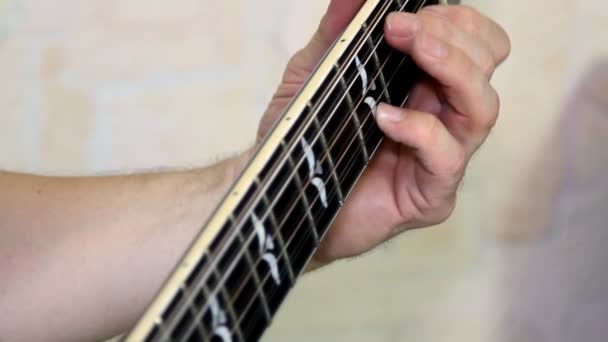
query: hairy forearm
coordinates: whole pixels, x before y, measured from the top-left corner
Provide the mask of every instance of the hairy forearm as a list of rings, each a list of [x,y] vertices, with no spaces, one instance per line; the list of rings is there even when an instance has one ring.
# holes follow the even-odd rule
[[[0,336],[7,341],[43,341],[98,340],[127,329],[143,311],[230,185],[244,164],[247,154],[204,169],[185,172],[159,173],[108,177],[56,178],[6,173],[0,173]]]

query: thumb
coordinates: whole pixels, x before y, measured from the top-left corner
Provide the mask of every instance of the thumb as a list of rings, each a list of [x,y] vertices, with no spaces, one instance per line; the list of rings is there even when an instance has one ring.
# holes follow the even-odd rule
[[[320,40],[326,42],[328,48],[354,17],[361,8],[365,0],[331,0],[327,10],[321,22],[317,33]]]
[[[303,82],[313,70],[327,51],[357,13],[362,6],[365,0],[331,0],[327,10],[321,21],[317,30],[308,44],[291,59],[285,74],[286,81],[293,82]]]
[[[314,69],[321,60],[338,36],[346,27],[362,6],[365,0],[331,0],[328,8],[316,32],[306,47],[301,50],[292,57],[289,62],[283,75],[282,80],[267,110],[260,123],[258,130],[258,142],[262,140],[272,126],[278,119],[278,114],[282,111],[308,78]]]

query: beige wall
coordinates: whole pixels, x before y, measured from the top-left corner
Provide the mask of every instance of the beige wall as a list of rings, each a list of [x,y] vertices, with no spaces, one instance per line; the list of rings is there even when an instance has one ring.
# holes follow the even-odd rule
[[[501,22],[513,36],[513,56],[496,75],[494,84],[502,93],[503,109],[498,127],[471,165],[455,216],[440,228],[410,233],[368,255],[307,276],[292,294],[265,341],[486,341],[509,342],[548,341],[605,341],[603,328],[608,321],[608,222],[608,182],[603,178],[608,172],[608,2],[596,0],[523,1],[471,0],[476,6]],[[259,0],[254,2],[190,0],[0,0],[0,168],[51,173],[84,173],[178,166],[201,165],[245,147],[253,140],[256,123],[289,55],[303,44],[315,26],[327,1]]]

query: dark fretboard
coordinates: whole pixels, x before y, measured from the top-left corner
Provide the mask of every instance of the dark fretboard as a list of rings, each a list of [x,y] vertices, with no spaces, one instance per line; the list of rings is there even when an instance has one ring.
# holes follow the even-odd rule
[[[420,0],[387,0],[378,2],[344,52],[334,64],[323,83],[309,100],[303,112],[293,118],[295,122],[244,195],[207,250],[197,259],[184,282],[175,288],[169,303],[150,328],[144,341],[254,341],[259,339],[316,249],[349,194],[383,139],[373,117],[377,104],[381,102],[402,106],[420,73],[411,60],[389,47],[384,41],[383,24],[387,14],[394,11],[416,12],[421,6],[439,2]]]

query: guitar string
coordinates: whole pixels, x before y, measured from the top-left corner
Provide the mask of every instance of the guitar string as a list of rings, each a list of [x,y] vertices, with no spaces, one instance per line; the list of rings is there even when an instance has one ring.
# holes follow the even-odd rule
[[[324,94],[327,100],[330,93],[330,92],[334,90],[338,84],[338,82],[337,82],[332,86],[331,90],[326,91]],[[192,292],[194,292],[192,288],[189,289],[185,289],[185,287],[180,288],[183,290],[185,290],[186,293],[184,294],[192,296]],[[166,323],[161,320],[157,325],[160,325],[161,331],[165,330],[167,330],[163,328],[165,327],[163,323]],[[420,2],[422,3],[416,4],[415,5],[415,6],[422,7],[426,2],[426,0],[424,0]],[[364,40],[369,38],[369,34],[363,34],[367,37],[364,39],[360,39],[358,43],[362,43]],[[384,64],[379,70],[379,72],[374,79],[375,80],[380,73],[384,70]],[[377,44],[373,50],[372,48],[372,55],[368,60],[373,56],[373,53],[375,53],[377,48],[379,44]],[[406,0],[406,1],[400,10],[404,10],[402,9],[406,7],[409,2],[409,0]],[[371,26],[371,28],[367,31],[372,31],[376,28],[378,23],[374,24],[376,25]],[[196,277],[199,278],[208,278],[210,275],[208,273],[203,276]],[[387,91],[388,87],[386,87],[382,90],[381,94]],[[220,282],[222,282],[224,281],[226,277],[224,275],[222,278],[221,276]],[[226,241],[226,242],[221,245],[227,245],[232,242],[230,241]],[[306,125],[306,127],[309,127],[313,122],[313,120]],[[392,2],[385,8],[387,9],[394,3]],[[196,286],[197,290],[201,290],[201,287],[203,286]],[[335,114],[335,110],[333,115],[329,116],[328,121],[330,121],[332,116]],[[205,252],[201,258],[205,257],[205,253],[208,257],[210,255],[206,253]],[[285,248],[285,246],[289,245],[289,243],[285,243],[282,247]],[[256,203],[255,201],[248,206],[250,207]],[[182,307],[181,303],[178,303],[177,307],[179,308],[181,305]],[[352,83],[356,82],[357,78],[358,77],[354,77],[354,82]],[[332,142],[330,149],[334,147],[334,145]],[[383,13],[378,16],[381,16],[387,12],[385,10],[384,13]],[[366,118],[363,120],[364,124],[367,120],[367,118]],[[301,161],[297,164],[299,165],[301,164],[303,160],[299,160]],[[302,132],[302,136],[303,135],[305,131],[303,128]],[[293,178],[293,174],[288,178],[291,179]],[[342,72],[346,72],[346,68],[343,69]],[[260,263],[260,259],[259,261],[258,259],[256,265]],[[391,56],[392,52],[391,53],[387,59],[388,60]],[[306,182],[308,183],[305,186],[305,187],[309,185],[310,182]],[[269,209],[271,209],[274,207],[270,206],[269,205]],[[220,253],[219,257],[220,256],[226,253]],[[319,110],[317,108],[317,113],[314,114],[318,114]],[[400,66],[403,61],[403,58],[399,66],[398,67]],[[314,123],[315,121],[318,125],[318,121],[314,120]],[[233,237],[232,241],[233,243],[235,239]],[[350,145],[349,143],[349,147],[351,145],[353,141],[352,140]],[[251,241],[251,237],[253,236],[250,236],[249,241]],[[216,292],[217,292],[217,288],[213,291]],[[376,60],[376,64],[378,64],[377,58]],[[326,121],[326,124],[322,125],[325,127],[327,123]],[[290,243],[293,237],[293,235],[291,239],[290,237]],[[341,130],[342,131],[344,130],[344,126]],[[349,165],[352,161],[352,158],[351,161],[350,160]],[[190,302],[193,301],[191,299],[190,297]],[[360,131],[362,127],[357,131]],[[327,148],[327,144],[323,144],[326,146]],[[293,280],[295,280],[296,277],[295,276]],[[350,90],[351,87],[347,88]],[[359,102],[359,106],[361,103],[362,102]],[[351,115],[350,117],[352,118],[353,116]],[[334,193],[333,195],[332,193],[332,199],[333,197]],[[291,271],[290,273],[293,275],[293,274]],[[353,55],[356,55],[354,52]],[[366,63],[365,65],[367,65],[367,60]],[[352,61],[351,59],[351,63],[352,65]],[[329,182],[329,178],[327,181]],[[416,10],[412,11],[415,12]],[[382,35],[381,40],[383,37]],[[336,105],[339,106],[340,104]],[[280,167],[279,165],[277,168]],[[365,146],[362,147],[365,148]],[[339,159],[342,160],[342,159],[343,158]],[[331,178],[331,177],[332,176],[328,177]],[[242,221],[241,224],[243,224]],[[292,278],[291,275],[290,278]],[[366,32],[369,33],[371,32]],[[319,132],[322,133],[324,132]],[[335,181],[337,178],[336,176],[336,178]],[[338,185],[339,187],[339,182]],[[277,236],[272,236],[275,237]],[[174,318],[176,317],[171,317]]]
[[[300,240],[294,252],[294,256],[297,257],[302,252],[302,248],[306,239],[312,237],[313,234],[306,230],[304,231],[305,238]],[[347,161],[346,174],[353,168],[357,158],[363,157],[363,155],[354,155]],[[298,226],[284,246],[289,246],[292,242],[299,229],[306,220],[307,219],[302,219],[298,225]],[[353,139],[349,141],[345,154],[340,159],[336,164],[337,165],[341,163],[346,152],[350,151],[350,148],[357,139],[356,133]],[[390,59],[393,52],[391,51],[384,64],[379,70],[378,74],[375,75],[374,80],[381,76],[381,72],[388,61]],[[364,134],[366,138],[371,136],[376,128],[375,126],[371,126]],[[287,263],[287,252],[286,249],[277,256],[277,261],[281,260],[281,258],[285,253],[285,258],[283,258],[283,262]],[[373,117],[373,112],[369,112],[362,122],[362,128],[368,120]],[[263,289],[263,288],[269,280],[271,274],[266,274],[260,288]],[[271,300],[280,288],[278,287],[271,291],[267,297]],[[330,192],[328,198],[335,199],[338,195],[339,191]],[[385,92],[394,80],[393,76],[386,84],[386,86],[381,93]],[[408,58],[403,56],[397,68],[397,69],[401,68]],[[285,271],[279,271],[283,279],[288,274],[288,270],[285,267]],[[355,145],[356,153],[364,152],[360,145]],[[400,105],[402,107],[404,106],[410,94],[407,94]],[[244,311],[246,313],[255,301],[253,299]],[[235,327],[238,327],[244,317],[242,317],[235,323]],[[244,325],[240,330],[246,333],[248,325]],[[313,207],[316,202],[320,197],[316,196],[311,207]],[[411,80],[412,82],[410,90],[415,86],[415,80]],[[421,2],[420,7],[424,6],[426,0]],[[326,182],[329,182],[332,177],[330,174]],[[382,140],[381,138],[377,146],[381,144]],[[319,212],[323,212],[322,208]],[[345,128],[343,127],[341,131]]]
[[[296,257],[301,256],[302,250],[305,243],[306,239],[312,237],[312,233],[307,230],[304,233],[304,238],[297,242],[293,241],[297,232],[302,225],[306,223],[304,218],[299,224],[298,227],[286,244],[286,246],[292,243],[296,243],[298,247],[295,248],[294,256]],[[347,172],[353,169],[356,158],[364,157],[361,155],[353,155],[347,162]],[[334,199],[338,196],[338,191],[329,191],[328,199]],[[266,274],[264,279],[262,282],[261,287],[262,289],[270,279],[270,275]],[[357,139],[356,134],[350,142],[347,151],[350,151],[353,144]],[[363,151],[360,145],[354,145],[356,152],[353,153],[359,153]],[[271,300],[279,289],[276,289],[266,297]],[[287,253],[285,249],[277,256],[279,261]],[[373,127],[364,133],[367,138],[373,133]],[[364,120],[365,124],[373,115],[368,113]],[[280,272],[283,277],[287,275],[287,270],[285,270]],[[319,198],[318,195],[313,201],[313,206]],[[340,159],[337,163],[341,165],[343,159]],[[284,257],[282,262],[286,262]],[[250,304],[245,311],[247,312]],[[240,323],[240,319],[237,323]]]
[[[384,70],[384,65],[381,67],[380,68],[378,73],[374,78],[374,80],[379,76],[382,70]],[[290,243],[287,243],[283,246],[286,246],[290,244],[292,239],[294,238],[293,237],[289,239]],[[385,87],[381,93],[385,92],[388,88],[389,87]],[[377,44],[373,51],[375,51],[379,44]],[[256,265],[257,265],[261,262],[258,259]],[[389,53],[389,58],[388,56],[387,60],[391,57]],[[403,58],[400,63],[400,64],[403,63]],[[349,146],[352,145],[352,141],[353,142],[352,140],[350,145],[349,143]],[[367,117],[364,121],[365,122],[367,121]],[[332,144],[332,148],[333,146],[335,144]],[[341,163],[342,159],[342,157],[340,161]],[[341,129],[344,130],[344,127]],[[371,58],[373,55],[369,57]],[[239,293],[241,289],[242,290],[241,288],[239,291]],[[361,103],[362,102],[358,103],[361,104]],[[221,279],[220,282],[222,282]],[[255,291],[258,292],[260,291]],[[352,115],[351,116],[352,118]],[[350,165],[350,162],[349,163]],[[333,197],[333,194],[332,195]],[[296,233],[297,235],[297,232]]]
[[[218,281],[214,287],[215,288],[219,287],[226,279],[225,278],[231,276],[232,267],[228,267],[230,270],[226,272],[227,276]],[[233,299],[229,305],[233,305],[235,300],[239,295],[242,291],[245,285],[242,285],[237,291],[235,295],[234,293]],[[294,207],[293,206],[289,208],[286,216],[281,223],[276,226],[280,226],[285,223],[284,221],[289,218],[289,214],[293,211]],[[248,239],[244,243],[243,247],[245,250],[251,241],[254,235],[250,235]],[[249,281],[253,274],[252,272],[249,272],[245,279],[242,279],[241,282],[245,283]],[[254,264],[250,265],[253,272],[259,263],[260,265],[260,259],[256,259]],[[239,257],[243,255],[242,251],[235,256],[235,260],[232,264],[238,263],[240,259]],[[292,180],[295,173],[291,173],[293,174],[289,175],[287,181],[286,179],[287,184]],[[273,201],[268,207],[269,211],[273,209],[276,201]],[[277,197],[281,195],[285,191],[285,186],[281,188]],[[306,181],[302,186],[303,189],[310,184],[310,181]],[[268,211],[264,216],[263,215],[261,220],[266,219],[269,213]],[[280,232],[276,231],[276,235],[271,236],[276,239],[279,233]],[[282,250],[286,250],[287,242],[285,245],[279,247],[282,247]],[[203,306],[203,309],[199,315],[200,317],[205,310],[205,306]],[[195,293],[201,290],[199,288],[191,291]],[[248,305],[244,312],[245,313],[247,312],[250,305]],[[354,77],[355,81],[353,83],[357,82],[358,76]],[[196,326],[196,319],[194,325],[190,327],[190,329]],[[300,163],[297,164],[298,166],[302,164],[301,162],[306,159],[302,159]],[[237,318],[240,322],[242,314]],[[256,289],[256,294],[259,293],[260,289]],[[368,61],[371,59],[372,55],[366,60]],[[229,244],[233,241],[229,241],[225,244]],[[302,198],[299,195],[297,199]],[[313,142],[317,142],[316,138]],[[276,168],[282,167],[281,165]],[[188,337],[188,334],[184,335]],[[293,280],[295,281],[295,277]]]
[[[384,36],[382,35],[379,42],[372,51],[365,64],[366,66],[368,61],[370,61],[373,56],[373,54],[381,43]],[[370,33],[375,29],[376,29],[378,23],[374,24],[376,25],[372,25],[366,34],[365,33],[366,38],[360,38],[362,39],[358,42],[362,44],[364,40],[368,37],[367,33]],[[379,71],[374,78],[375,81],[377,77],[378,77],[383,70],[384,66],[388,60],[391,56],[393,52],[391,50],[391,53],[385,62],[382,67],[379,68]],[[354,84],[354,83],[358,81],[358,77],[356,75],[353,80],[353,82],[346,91],[350,90],[350,89]],[[334,90],[339,82],[336,82],[336,83],[328,93]],[[217,283],[219,284],[223,283],[226,277],[224,277]],[[383,11],[384,13],[379,14],[377,18],[376,19],[380,20],[379,17],[380,17],[387,12]],[[403,7],[399,10],[402,10],[406,6],[409,1],[409,0],[403,5]],[[335,116],[335,110],[333,114],[328,117],[328,122],[334,114]],[[386,92],[388,87],[385,87],[381,93]],[[358,104],[357,109],[362,103],[362,99],[360,100]],[[305,159],[302,159],[298,164],[300,166]],[[289,178],[290,181],[293,177],[293,173]],[[349,145],[350,147],[354,141],[353,139]],[[271,209],[274,207],[270,204],[269,209]],[[387,11],[390,6],[390,3],[386,8]],[[255,265],[259,264],[260,260],[257,260],[257,264]],[[307,182],[306,186],[308,186],[310,182]],[[284,247],[288,245],[290,243],[286,243]],[[205,307],[204,306],[202,311],[205,311]],[[346,95],[346,94],[342,97],[343,100]],[[353,111],[353,114],[356,114],[356,111]],[[341,131],[345,130],[343,126]],[[251,235],[248,241],[251,241]],[[293,237],[293,235],[289,240],[291,241]],[[349,117],[351,118],[354,116],[352,115]],[[334,145],[333,143],[331,147],[335,146]],[[357,55],[354,53],[353,51],[353,55]],[[320,133],[317,137],[317,139],[320,135]],[[314,141],[317,142],[316,138]],[[401,62],[402,64],[403,60],[403,58]],[[344,127],[347,124],[345,123]],[[366,117],[366,119],[364,121],[368,119]],[[283,224],[284,222],[280,223]],[[225,243],[228,244],[229,242]],[[339,101],[338,106],[340,102]]]
[[[390,57],[392,57],[392,51],[391,53],[383,65],[379,70],[378,74],[375,75],[374,80],[375,80],[380,76],[380,72],[383,70],[384,66]],[[290,237],[289,242],[286,243],[284,247],[289,246],[292,241],[294,236],[302,225],[300,223],[297,228],[295,233]],[[372,116],[368,114],[368,116],[362,121],[367,124],[367,119],[371,117]],[[266,277],[262,283],[265,284],[267,279],[268,279],[269,275],[267,273]],[[239,294],[242,289],[241,287],[235,296],[233,297],[237,298]],[[352,144],[352,143],[357,139],[354,139],[350,141],[348,150]],[[331,193],[331,197],[333,198],[337,193],[337,191]],[[251,266],[257,266],[260,262],[259,258],[257,261],[256,259],[256,264]],[[285,252],[286,254],[286,249],[283,249],[283,250],[280,255],[282,256]],[[251,274],[245,279],[241,281],[248,281]],[[402,58],[402,60],[399,66],[397,67],[400,67],[403,62],[406,59]],[[384,90],[380,93],[384,93],[388,88],[388,84],[387,87],[383,89]],[[342,157],[338,162],[337,164],[341,164],[341,163],[343,159]],[[362,102],[361,100],[356,108],[359,108]],[[247,312],[250,305],[245,309],[245,312]],[[316,204],[316,200],[320,197],[316,197],[314,201]],[[372,54],[368,60],[369,61],[373,56]],[[345,127],[342,127],[341,131],[343,131]],[[349,162],[349,165],[352,161],[352,158]],[[331,144],[332,148],[335,144]],[[243,318],[241,317],[240,316],[239,321]],[[354,116],[352,115],[349,117],[351,118]],[[285,223],[284,220],[281,224]],[[377,48],[379,44],[375,46]],[[327,155],[323,156],[327,158]],[[283,272],[285,276],[285,274],[287,273]],[[346,126],[346,123],[343,125]],[[392,82],[388,82],[389,84]],[[356,113],[356,111],[352,113]],[[255,292],[259,292],[259,290]],[[303,221],[299,222],[302,223]],[[357,77],[354,78],[357,79]],[[380,43],[382,42],[381,40]],[[349,122],[348,120],[347,123]],[[356,133],[355,136],[356,138]]]
[[[302,219],[298,224],[294,232],[286,243],[285,247],[293,243],[297,243],[294,256],[300,255],[302,249],[303,242],[298,243],[293,240],[307,219]],[[245,307],[242,313],[234,324],[233,329],[240,327],[241,332],[245,333],[250,325],[243,325],[241,328],[239,325],[242,321],[245,315],[256,301],[254,298]],[[258,295],[259,293],[270,279],[270,274],[266,274],[259,284],[260,287],[256,290],[254,295]],[[286,262],[287,249],[285,248],[277,255],[277,261],[281,261]],[[350,151],[353,144],[357,139],[356,133],[355,135],[350,136],[354,138],[349,141],[347,151]],[[243,289],[243,287],[241,287],[238,292],[234,295],[229,304],[232,305]],[[339,191],[330,191],[328,198],[333,200],[337,195]],[[347,165],[351,165],[346,169],[348,170],[352,169],[352,163],[357,156],[352,156],[348,161]],[[245,278],[240,281],[244,283],[249,282],[253,273],[249,273]],[[275,289],[272,293],[269,293],[267,298],[271,300],[279,289]],[[279,272],[283,277],[288,274],[288,270],[285,268]],[[311,237],[312,233],[306,229],[304,233],[306,237]],[[257,260],[257,262],[251,270],[255,272],[256,266],[260,264],[260,260]],[[320,197],[316,196],[311,203],[314,205]],[[365,123],[372,116],[368,113],[364,120]],[[336,163],[341,165],[346,154]],[[359,145],[354,145],[358,152],[362,151]],[[195,327],[199,323],[194,323],[191,328]]]
[[[235,239],[230,239],[229,241],[225,241],[223,245],[224,247],[229,244],[233,242],[234,242]],[[331,88],[328,92],[329,93],[334,90],[336,85],[339,83],[337,81]],[[369,29],[368,29],[367,33],[371,33],[370,32],[377,27],[374,25]],[[306,159],[302,158],[300,161],[297,165],[301,165]],[[252,203],[248,206],[250,207],[257,202],[255,200],[251,200]],[[363,42],[365,37],[367,37],[367,34],[364,37],[359,40],[359,43]],[[379,18],[385,13],[381,13],[377,15],[377,18]],[[251,238],[255,236],[250,234],[250,238],[247,242],[251,241]],[[289,178],[289,180],[293,179],[293,173]],[[221,254],[217,257],[220,258],[222,254],[223,255],[226,253],[219,253]],[[353,83],[356,82],[356,78],[353,78]],[[282,166],[286,163],[284,163],[278,166],[277,167],[277,168]],[[274,202],[270,207],[271,208],[275,207],[274,206]],[[303,130],[307,129],[305,125],[302,129]],[[242,216],[244,216],[248,215],[248,213],[247,213]],[[290,151],[286,151],[288,155]],[[315,138],[314,142],[318,141]],[[308,185],[308,181],[305,185],[306,186]],[[206,254],[210,257],[212,255]],[[367,62],[366,60],[366,64],[367,66]],[[378,43],[376,46],[379,45]],[[310,126],[310,124],[308,125],[307,126]],[[353,56],[354,58],[354,53]],[[369,57],[368,60],[369,62]],[[269,182],[264,182],[267,183]],[[268,184],[263,184],[266,185]],[[260,192],[259,190],[258,193]],[[264,218],[266,217],[265,215]],[[200,277],[203,278],[205,277]]]
[[[279,253],[277,261],[283,260],[287,264],[287,247],[295,244],[294,239],[303,225],[306,224],[307,218],[305,217],[297,223],[296,228],[292,234],[288,238],[285,243],[284,249]],[[358,133],[348,136],[346,144],[348,145],[342,156],[340,156],[335,165],[342,165],[345,157],[352,154],[352,147],[354,142],[358,141]],[[354,108],[354,114],[350,115],[340,128],[339,133],[345,130],[348,124],[351,123],[351,119],[356,115],[356,110],[361,108],[362,101],[365,95]],[[328,199],[332,199],[329,202],[330,204],[334,198],[338,196],[339,190],[333,191],[333,190],[329,192]],[[289,214],[293,211],[294,206],[292,206],[290,211],[284,220],[276,226],[283,226],[289,218]],[[362,126],[368,123],[368,119],[373,116],[366,112],[366,116],[362,120]],[[353,156],[347,161],[346,165],[352,166],[353,160],[354,162],[358,156]],[[331,147],[335,146],[335,141],[328,150],[328,153],[323,155],[321,161],[324,161],[326,157],[329,157]],[[356,153],[363,152],[363,147],[359,144],[355,145]],[[271,274],[266,274],[261,284],[263,288]],[[320,196],[316,195],[310,206],[312,208],[320,198]],[[296,247],[296,251],[292,257],[296,257],[299,255],[300,247]],[[333,174],[328,174],[326,183],[330,182],[333,177]],[[392,78],[391,79],[381,93],[385,92],[391,84]],[[373,78],[374,81],[380,77],[381,68],[378,73]],[[397,68],[400,68],[405,60],[403,57]],[[286,268],[285,270],[281,272],[283,276],[287,275],[288,271]],[[345,172],[346,173],[353,168],[351,167],[346,167]],[[389,58],[393,57],[391,53],[383,65],[383,68]],[[258,259],[254,269],[262,262]],[[367,137],[369,130],[362,133]],[[241,293],[237,292],[234,297],[237,297]],[[245,282],[250,279],[246,277],[243,281]],[[247,305],[245,312],[250,308]],[[302,246],[302,242],[297,246]],[[371,130],[375,129],[372,125]],[[335,140],[340,139],[337,136]],[[360,158],[364,157],[362,154]],[[340,185],[337,183],[336,187]],[[273,294],[271,293],[269,299]],[[306,233],[310,233],[308,230]],[[284,255],[285,257],[281,259]]]

